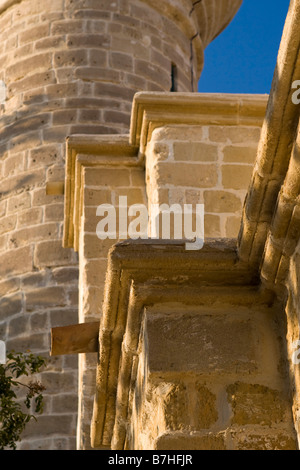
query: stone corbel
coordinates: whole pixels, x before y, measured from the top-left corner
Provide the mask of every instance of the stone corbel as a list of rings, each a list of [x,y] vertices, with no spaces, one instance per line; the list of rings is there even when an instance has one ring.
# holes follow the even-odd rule
[[[0,14],[13,5],[16,4],[20,3],[23,0],[0,0]]]

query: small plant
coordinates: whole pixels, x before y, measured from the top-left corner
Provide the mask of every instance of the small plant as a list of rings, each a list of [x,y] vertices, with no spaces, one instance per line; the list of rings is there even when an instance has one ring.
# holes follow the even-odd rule
[[[16,450],[16,444],[20,439],[21,434],[29,421],[36,418],[32,413],[22,411],[22,403],[18,400],[16,392],[21,388],[26,388],[26,395],[23,404],[25,407],[25,411],[33,407],[35,413],[42,413],[43,409],[43,397],[42,392],[46,389],[39,381],[30,381],[27,385],[17,380],[23,376],[30,376],[40,371],[47,361],[44,358],[30,354],[18,353],[12,352],[7,355],[7,360],[6,364],[0,364],[0,450],[11,449]]]

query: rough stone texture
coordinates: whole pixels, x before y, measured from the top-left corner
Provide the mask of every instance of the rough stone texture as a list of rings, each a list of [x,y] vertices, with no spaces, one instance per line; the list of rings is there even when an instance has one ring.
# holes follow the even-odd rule
[[[287,356],[290,366],[290,376],[292,383],[294,425],[297,431],[299,444],[299,270],[299,239],[300,235],[299,200],[300,183],[299,160],[299,108],[292,98],[294,81],[299,77],[299,30],[300,6],[299,2],[291,2],[284,29],[276,66],[269,102],[259,144],[255,168],[245,203],[239,240],[239,257],[250,265],[259,267],[263,285],[275,291],[282,301],[285,308],[287,324]]]
[[[162,318],[158,316],[150,318],[147,323],[147,331],[151,339],[149,343],[149,370],[155,372],[164,372],[184,373],[189,371],[201,374],[209,374],[213,371],[214,373],[223,374],[235,369],[241,374],[250,374],[257,368],[252,328],[248,318],[244,319],[240,314],[226,316],[225,311],[221,314],[212,311],[211,313],[195,314],[185,313]],[[235,337],[234,344],[229,346],[228,338]],[[163,349],[158,345],[164,345]],[[182,349],[182,344],[186,345]]]
[[[252,149],[256,147],[260,132],[258,125],[263,104],[263,99],[253,113],[253,124],[240,126],[212,125],[193,126],[169,124],[150,131],[145,124],[139,142],[145,143],[144,134],[148,139],[145,148],[146,176],[143,160],[139,158],[139,148],[129,143],[127,137],[83,140],[69,141],[67,169],[68,191],[66,245],[79,249],[80,265],[80,321],[96,320],[104,311],[101,362],[108,360],[107,342],[114,341],[111,350],[114,357],[108,363],[113,372],[109,375],[98,369],[97,379],[94,383],[96,360],[81,359],[80,418],[81,445],[86,447],[92,406],[92,395],[96,392],[96,405],[93,409],[92,440],[102,447],[111,445],[115,449],[128,448],[161,448],[166,445],[198,446],[202,448],[234,448],[234,433],[238,425],[231,417],[232,403],[225,390],[243,378],[250,389],[257,386],[271,393],[266,393],[266,401],[271,408],[274,402],[274,395],[281,396],[286,405],[278,408],[282,425],[272,420],[271,426],[274,438],[280,434],[288,437],[288,445],[295,446],[290,402],[280,341],[284,342],[284,330],[277,331],[275,319],[276,308],[264,309],[246,306],[247,294],[240,293],[238,299],[231,295],[227,308],[217,289],[206,298],[198,297],[198,302],[207,307],[193,311],[183,306],[179,311],[171,307],[167,314],[159,312],[147,320],[147,346],[141,346],[136,384],[130,396],[132,418],[127,427],[125,418],[128,396],[128,372],[132,370],[130,359],[135,347],[134,337],[138,324],[137,318],[128,320],[129,332],[124,335],[124,357],[118,382],[118,398],[115,406],[113,398],[117,383],[105,394],[105,386],[111,387],[118,368],[115,362],[121,336],[120,330],[124,322],[126,289],[122,293],[120,325],[114,319],[115,312],[108,311],[118,294],[117,286],[109,287],[118,270],[112,263],[107,271],[107,250],[114,243],[110,240],[100,242],[95,235],[95,221],[93,216],[99,203],[117,203],[119,195],[127,195],[130,202],[167,202],[185,202],[196,203],[200,194],[212,212],[209,216],[218,218],[223,216],[227,203],[231,211],[226,221],[226,227],[241,218],[242,197],[236,189],[228,191],[216,182],[216,187],[190,186],[190,173],[178,172],[184,185],[172,187],[172,173],[180,163],[188,166],[214,164],[211,155],[223,156],[222,150],[229,142]],[[250,411],[253,403],[245,391],[238,398],[236,407],[245,408],[251,422],[245,438],[245,446],[255,447],[257,435],[267,433],[267,425],[260,422],[261,409]],[[242,282],[244,274],[233,278],[227,265],[219,265],[222,282]],[[218,278],[214,269],[206,268],[203,283],[215,282]],[[98,428],[100,421],[98,414],[107,407],[102,437]],[[183,274],[183,265],[175,281],[182,287],[189,275]],[[155,106],[161,96],[148,94],[144,99],[152,100],[148,106]],[[214,170],[220,183],[222,174],[219,163]],[[178,266],[169,262],[165,266],[172,274]],[[205,107],[200,104],[194,114],[197,120]],[[169,119],[162,109],[161,116],[155,115],[158,122]],[[247,282],[256,282],[245,265]],[[222,305],[222,309],[212,309],[213,298]],[[140,276],[147,276],[147,270],[138,263]],[[153,161],[157,166],[165,165],[161,179]],[[119,273],[117,282],[126,281],[126,274]],[[113,440],[111,436],[115,412],[117,416]],[[236,165],[250,169],[251,165],[242,161]],[[232,247],[233,265],[237,263],[235,248]],[[212,153],[206,153],[208,145],[218,148]],[[229,112],[230,106],[226,102],[221,113]],[[205,141],[210,132],[215,143]],[[214,120],[219,118],[218,109],[214,107]],[[181,163],[178,149],[183,152],[185,160]],[[133,263],[139,257],[132,251]],[[178,95],[174,102],[182,100],[184,96]],[[255,439],[251,437],[257,422]],[[178,432],[181,437],[182,445],[177,442]],[[218,236],[215,227],[211,232],[213,236]],[[180,119],[179,103],[178,115],[172,119]],[[186,159],[191,150],[191,162]],[[103,287],[108,289],[103,298]],[[220,264],[220,254],[215,258]],[[185,270],[189,268],[186,257]],[[132,127],[137,129],[133,118]],[[198,151],[203,152],[197,160]],[[204,268],[199,259],[198,266]],[[173,161],[174,149],[177,156]],[[109,376],[110,383],[104,383]],[[189,437],[192,431],[194,441]],[[250,141],[245,145],[246,136]]]
[[[147,308],[140,352],[137,376],[133,397],[133,409],[127,439],[127,448],[163,450],[174,449],[223,450],[252,450],[283,449],[296,450],[297,445],[294,431],[290,396],[286,381],[286,373],[280,364],[283,352],[282,345],[284,332],[278,326],[274,309],[252,307],[248,310],[240,305],[231,306],[224,304],[222,309],[211,310],[210,320],[211,336],[208,327],[208,306],[204,309],[169,305]],[[251,370],[239,368],[239,361],[247,362],[242,353],[236,358],[234,348],[242,345],[252,355]],[[192,314],[199,322],[200,328],[191,328],[188,322],[182,327],[180,320],[184,321]],[[184,336],[184,330],[189,337],[189,345],[194,349],[193,337],[198,340],[197,353],[190,351]],[[222,371],[219,366],[227,355],[232,355]],[[210,357],[216,360],[217,365],[210,369],[207,365]],[[193,356],[199,362],[198,368],[191,366]],[[237,322],[247,324],[247,331],[237,326]],[[225,330],[227,321],[231,323],[230,332]],[[192,358],[187,361],[185,353]],[[235,332],[234,322],[239,332]],[[236,341],[238,335],[240,343]]]
[[[288,300],[286,305],[287,329],[288,351],[288,355],[290,363],[290,374],[293,384],[293,410],[295,426],[299,437],[300,410],[299,393],[300,382],[299,365],[299,352],[300,348],[299,344],[300,332],[300,305],[299,301],[300,295],[299,289],[300,283],[299,275],[300,271],[300,258],[299,243],[290,263],[288,279],[287,285],[288,289]]]

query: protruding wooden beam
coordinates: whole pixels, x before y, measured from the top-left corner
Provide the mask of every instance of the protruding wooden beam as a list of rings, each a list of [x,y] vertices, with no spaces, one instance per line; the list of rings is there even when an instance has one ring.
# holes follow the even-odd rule
[[[46,195],[64,195],[64,182],[62,181],[58,181],[60,182],[48,182],[46,186]]]
[[[51,329],[51,356],[98,352],[98,339],[100,322],[91,322],[82,324],[66,326],[67,327],[57,327]]]

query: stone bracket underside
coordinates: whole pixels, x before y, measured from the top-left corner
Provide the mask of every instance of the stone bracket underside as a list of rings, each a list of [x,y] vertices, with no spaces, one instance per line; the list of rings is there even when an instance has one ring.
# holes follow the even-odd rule
[[[110,250],[103,308],[103,314],[100,325],[99,340],[100,354],[97,369],[97,381],[91,430],[92,447],[110,446],[114,449],[123,449],[126,436],[130,390],[135,380],[140,333],[144,310],[146,306],[168,302],[177,302],[187,305],[201,305],[219,303],[230,299],[230,303],[261,303],[271,305],[274,300],[273,293],[261,289],[257,272],[252,271],[245,265],[239,262],[235,242],[230,240],[207,240],[203,249],[198,252],[189,252],[185,250],[185,241],[164,242],[160,240],[120,242]]]

